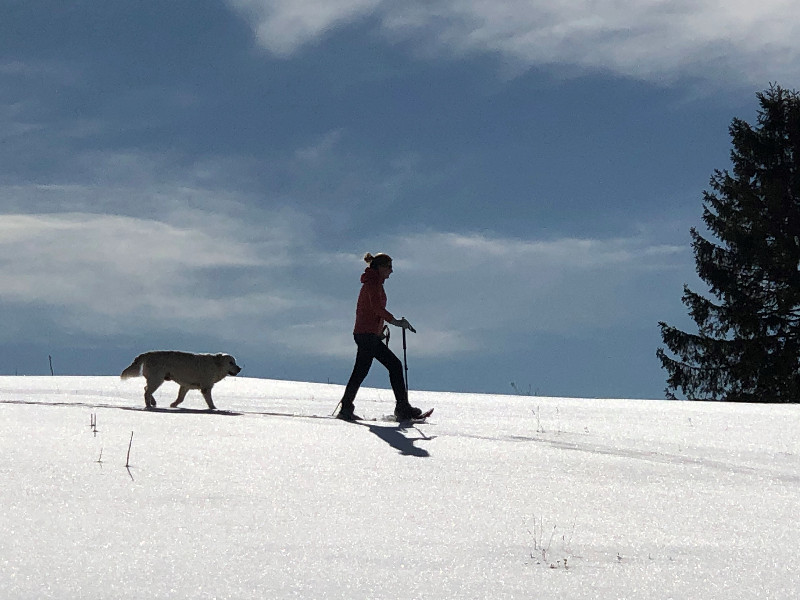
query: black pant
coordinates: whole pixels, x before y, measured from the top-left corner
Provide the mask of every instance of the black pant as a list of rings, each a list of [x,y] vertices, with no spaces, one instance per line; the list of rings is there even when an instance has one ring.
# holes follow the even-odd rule
[[[359,388],[369,371],[374,358],[389,370],[390,381],[397,404],[408,404],[407,395],[403,373],[403,367],[401,362],[393,352],[383,343],[378,335],[369,334],[354,334],[354,338],[358,348],[356,359],[352,374],[346,387],[342,401],[343,405],[352,405]]]

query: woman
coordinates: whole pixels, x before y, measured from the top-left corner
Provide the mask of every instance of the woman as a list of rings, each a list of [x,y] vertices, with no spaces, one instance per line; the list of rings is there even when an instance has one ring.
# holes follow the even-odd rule
[[[361,277],[362,287],[358,298],[354,331],[354,337],[357,347],[357,355],[353,371],[345,390],[337,417],[346,420],[355,420],[359,418],[354,415],[354,400],[360,386],[370,370],[373,359],[377,359],[389,372],[390,380],[396,402],[394,414],[400,420],[418,417],[422,411],[410,405],[407,396],[402,363],[382,341],[384,322],[415,332],[413,328],[405,318],[398,320],[385,308],[387,300],[383,285],[393,271],[391,257],[383,252],[374,256],[368,253],[363,257],[368,266]]]

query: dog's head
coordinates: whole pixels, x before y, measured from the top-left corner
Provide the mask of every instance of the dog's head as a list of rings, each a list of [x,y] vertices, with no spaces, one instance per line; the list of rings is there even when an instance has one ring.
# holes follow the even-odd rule
[[[226,354],[217,354],[215,357],[220,367],[222,372],[226,375],[236,376],[241,371],[241,367],[238,366],[233,356]]]

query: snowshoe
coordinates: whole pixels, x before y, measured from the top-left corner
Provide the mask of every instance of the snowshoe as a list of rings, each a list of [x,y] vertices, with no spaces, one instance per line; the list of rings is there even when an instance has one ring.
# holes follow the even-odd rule
[[[341,408],[335,417],[338,419],[348,421],[353,421],[362,420],[359,416],[354,413],[354,406],[351,404],[342,404]]]
[[[409,404],[404,404],[400,405],[397,405],[395,409],[394,414],[398,421],[401,421],[417,419],[421,416],[423,412],[421,409],[414,407]]]

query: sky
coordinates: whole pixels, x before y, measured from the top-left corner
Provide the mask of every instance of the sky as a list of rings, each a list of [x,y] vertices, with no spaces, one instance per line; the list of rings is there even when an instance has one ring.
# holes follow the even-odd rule
[[[234,354],[248,376],[345,384],[355,357],[352,328],[364,252],[387,252],[394,257],[394,273],[386,283],[389,310],[416,326],[406,345],[409,388],[445,391],[512,392],[581,397],[662,398],[666,376],[654,354],[660,343],[658,321],[691,328],[681,297],[684,283],[706,293],[695,272],[688,228],[701,225],[702,195],[715,169],[729,168],[731,119],[756,120],[757,94],[774,82],[788,88],[800,87],[800,19],[793,0],[719,3],[707,1],[537,1],[219,0],[113,2],[4,0],[0,10],[0,374],[49,374],[116,375],[140,352],[166,348]],[[388,387],[386,372],[376,365],[365,384]],[[391,347],[402,354],[397,329]]]

